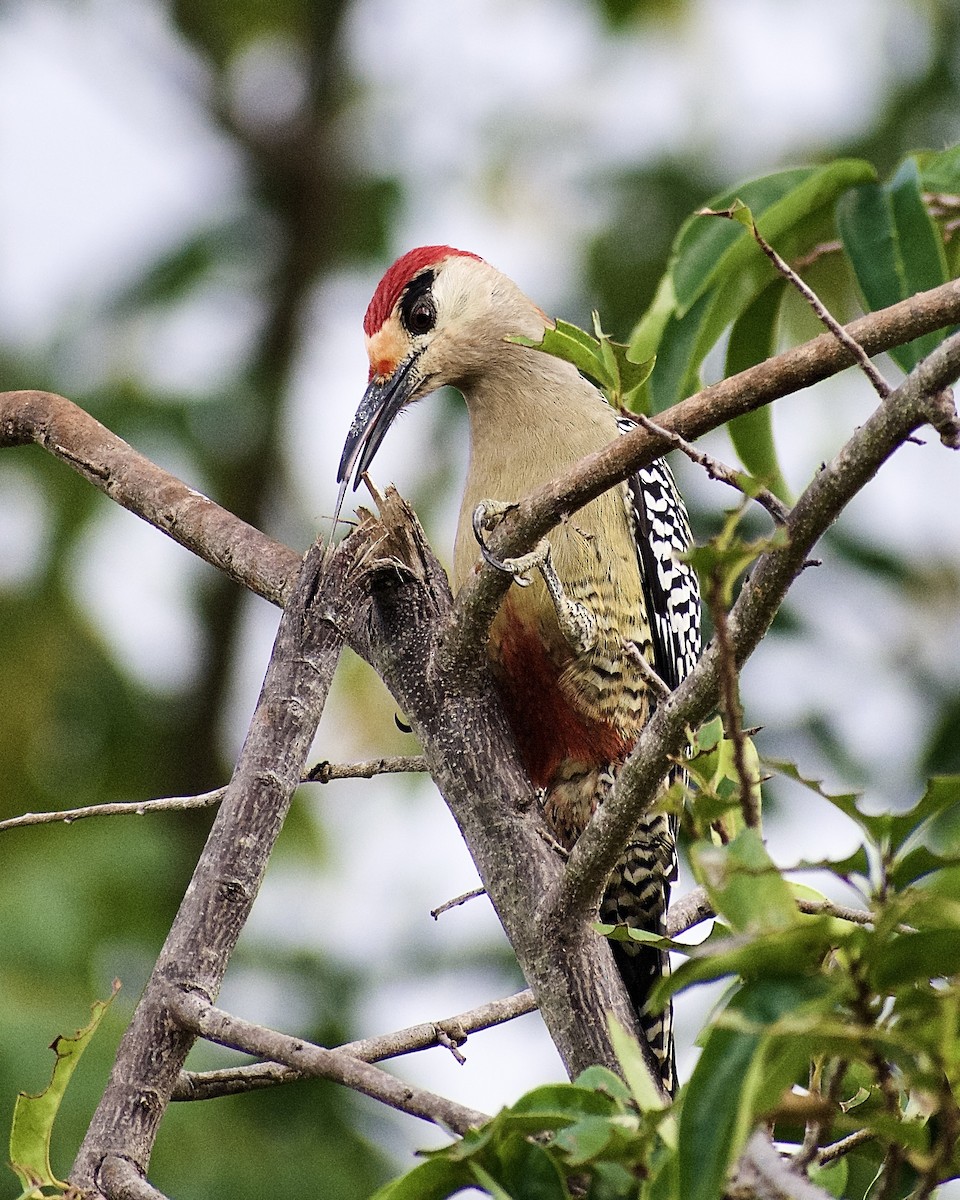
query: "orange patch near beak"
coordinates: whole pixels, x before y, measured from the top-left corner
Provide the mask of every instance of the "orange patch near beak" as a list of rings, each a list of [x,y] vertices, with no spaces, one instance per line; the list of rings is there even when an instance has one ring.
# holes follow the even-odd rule
[[[409,341],[396,319],[391,319],[376,333],[366,339],[367,349],[370,366],[369,380],[377,379],[384,380],[392,376],[410,348]]]

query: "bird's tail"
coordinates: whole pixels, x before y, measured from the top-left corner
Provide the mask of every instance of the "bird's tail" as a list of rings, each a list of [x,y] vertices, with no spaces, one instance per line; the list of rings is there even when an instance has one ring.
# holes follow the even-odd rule
[[[655,814],[642,822],[611,876],[600,905],[600,921],[663,934],[669,901],[671,880],[676,876],[675,831],[673,818],[663,814]],[[662,1011],[648,1011],[646,1006],[651,990],[658,979],[669,972],[669,957],[666,951],[637,942],[614,941],[612,945],[615,959],[631,1000],[637,1010],[639,1022],[659,1071],[661,1083],[671,1097],[677,1088],[672,1020],[672,1007],[669,1003]]]

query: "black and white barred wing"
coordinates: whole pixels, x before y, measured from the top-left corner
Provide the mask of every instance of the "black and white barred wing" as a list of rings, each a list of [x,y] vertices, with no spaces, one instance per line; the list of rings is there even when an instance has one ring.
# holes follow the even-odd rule
[[[653,642],[655,670],[672,690],[690,673],[701,653],[701,606],[699,586],[695,570],[682,556],[693,544],[687,513],[671,471],[663,458],[641,469],[627,481],[627,493],[636,537],[638,557]],[[617,423],[624,434],[637,427],[633,420],[625,416]]]

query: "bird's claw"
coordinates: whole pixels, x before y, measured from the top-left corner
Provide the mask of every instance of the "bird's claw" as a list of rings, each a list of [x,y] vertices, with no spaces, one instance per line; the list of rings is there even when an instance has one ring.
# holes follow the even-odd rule
[[[550,562],[550,543],[544,538],[530,553],[514,558],[501,559],[494,555],[486,545],[485,534],[495,529],[506,515],[518,506],[514,503],[489,500],[483,500],[475,508],[472,519],[473,530],[484,561],[496,569],[510,575],[517,586],[527,587],[532,581],[528,573]]]

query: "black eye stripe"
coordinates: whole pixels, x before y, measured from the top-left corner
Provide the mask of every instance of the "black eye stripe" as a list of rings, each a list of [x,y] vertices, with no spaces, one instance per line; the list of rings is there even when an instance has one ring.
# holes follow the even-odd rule
[[[435,279],[435,271],[426,270],[414,277],[406,286],[399,302],[400,319],[407,331],[413,334],[422,334],[427,332],[433,327],[436,317],[436,311],[431,292]]]

